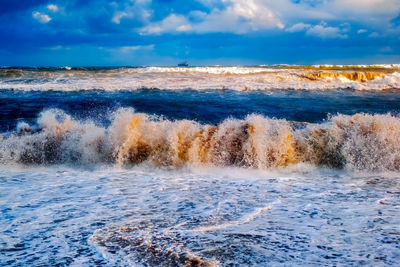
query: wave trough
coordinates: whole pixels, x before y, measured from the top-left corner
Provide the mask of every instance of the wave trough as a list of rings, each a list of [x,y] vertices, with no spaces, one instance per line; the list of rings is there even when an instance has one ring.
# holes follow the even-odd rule
[[[322,123],[314,124],[275,119],[252,114],[242,120],[236,119],[228,119],[217,125],[205,125],[189,120],[172,121],[136,112],[129,108],[122,108],[113,113],[110,125],[106,127],[98,125],[92,120],[80,121],[58,109],[45,110],[39,115],[36,126],[20,122],[14,132],[4,133],[0,136],[0,163],[4,165],[15,164],[41,165],[56,164],[86,165],[101,164],[114,164],[118,166],[126,166],[138,164],[148,164],[153,166],[178,168],[184,166],[231,166],[261,169],[269,169],[284,168],[294,164],[303,163],[333,168],[366,171],[400,171],[400,118],[391,114],[377,115],[359,114],[351,115],[336,115]]]

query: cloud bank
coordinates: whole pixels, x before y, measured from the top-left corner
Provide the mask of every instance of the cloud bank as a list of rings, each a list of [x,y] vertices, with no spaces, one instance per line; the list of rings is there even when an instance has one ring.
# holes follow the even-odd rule
[[[77,54],[86,53],[91,46],[93,51],[101,51],[110,63],[116,53],[139,55],[138,51],[144,55],[154,56],[161,62],[174,62],[176,58],[184,59],[205,57],[228,62],[243,62],[239,59],[246,57],[262,60],[278,61],[279,54],[282,61],[306,61],[315,62],[324,58],[329,54],[344,57],[350,54],[358,59],[366,58],[371,61],[382,58],[394,61],[400,58],[400,0],[193,0],[141,0],[72,0],[68,1],[54,0],[22,0],[18,1],[4,0],[0,12],[0,33],[6,41],[0,44],[0,54],[5,62],[12,62],[19,58],[29,58],[33,61],[36,57],[30,56],[39,51],[50,51],[69,59],[75,50]],[[42,49],[57,46],[70,47],[72,49]],[[131,57],[128,62],[142,62],[137,58]],[[303,58],[298,57],[299,53],[303,53]],[[316,51],[312,55],[306,51]]]

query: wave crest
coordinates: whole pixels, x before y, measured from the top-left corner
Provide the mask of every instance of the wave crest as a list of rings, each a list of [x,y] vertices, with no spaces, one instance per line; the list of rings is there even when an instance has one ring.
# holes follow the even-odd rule
[[[359,114],[334,116],[323,123],[317,124],[299,123],[269,118],[258,115],[249,115],[244,120],[228,119],[217,125],[202,125],[194,121],[186,120],[171,121],[136,112],[132,109],[125,108],[117,110],[113,115],[110,126],[104,127],[97,125],[92,121],[78,121],[61,110],[52,109],[42,112],[38,118],[36,126],[30,126],[26,123],[20,123],[14,133],[3,133],[0,139],[0,162],[5,165],[14,163],[43,165],[50,164],[115,164],[119,166],[126,166],[143,163],[158,166],[181,167],[185,165],[206,166],[233,166],[263,169],[283,168],[298,163],[305,163],[321,166],[354,170],[383,171],[400,171],[400,118],[390,114],[378,115]]]
[[[166,67],[131,68],[109,69],[85,69],[75,68],[70,70],[62,69],[53,70],[41,69],[0,69],[0,89],[55,91],[100,90],[114,91],[123,90],[136,90],[144,88],[154,88],[170,90],[191,89],[197,90],[228,89],[240,91],[284,89],[311,90],[332,90],[343,89],[366,90],[391,90],[400,88],[400,74],[398,66],[385,67],[373,66],[324,67],[302,66],[287,66],[285,67],[198,67],[188,68]]]

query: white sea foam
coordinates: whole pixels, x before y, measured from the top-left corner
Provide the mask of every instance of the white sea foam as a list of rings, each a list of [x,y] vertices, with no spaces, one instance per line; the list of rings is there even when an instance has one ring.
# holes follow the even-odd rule
[[[309,90],[333,90],[342,89],[365,90],[387,90],[400,88],[400,76],[399,65],[351,66],[326,66],[310,66],[306,67],[292,66],[268,67],[194,67],[190,68],[174,67],[156,67],[87,70],[83,69],[38,70],[4,69],[0,70],[0,89],[29,90],[56,90],[65,91],[88,90],[96,89],[113,91],[120,90],[135,90],[143,88],[152,88],[177,90],[184,89],[204,90],[213,89],[230,89],[240,91],[286,89]]]
[[[231,166],[260,169],[280,169],[299,164],[367,171],[400,171],[400,118],[390,114],[378,115],[356,114],[352,116],[346,115],[337,115],[321,124],[292,123],[285,120],[272,119],[258,115],[249,115],[244,120],[228,119],[217,125],[203,125],[189,120],[171,121],[157,118],[141,113],[137,113],[132,109],[123,108],[116,111],[111,118],[112,122],[109,127],[100,126],[91,121],[79,121],[60,110],[53,109],[42,112],[37,121],[37,125],[31,126],[21,122],[14,133],[3,134],[0,144],[0,163],[7,165],[16,163],[40,165],[53,164],[91,165],[96,164],[115,164],[119,166],[128,166],[142,164],[163,167],[203,166],[214,167]]]

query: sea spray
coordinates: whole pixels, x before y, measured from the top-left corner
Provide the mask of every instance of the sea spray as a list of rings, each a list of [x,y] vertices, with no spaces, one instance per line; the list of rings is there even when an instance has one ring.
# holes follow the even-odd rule
[[[261,169],[283,168],[298,163],[305,163],[333,168],[345,168],[351,170],[388,171],[400,171],[400,118],[390,114],[378,115],[361,114],[333,116],[324,122],[319,124],[299,123],[265,117],[258,115],[249,115],[244,120],[228,119],[217,125],[204,125],[188,120],[179,120],[173,121],[137,112],[130,108],[121,108],[114,112],[111,119],[111,124],[107,127],[100,126],[90,120],[80,121],[58,109],[51,109],[44,111],[39,115],[36,125],[30,126],[24,122],[19,124],[14,132],[2,135],[0,142],[0,163],[5,164],[71,164],[75,165],[100,164],[115,164],[119,166],[126,166],[144,163],[156,166],[181,167],[185,165],[206,166],[231,166]]]

